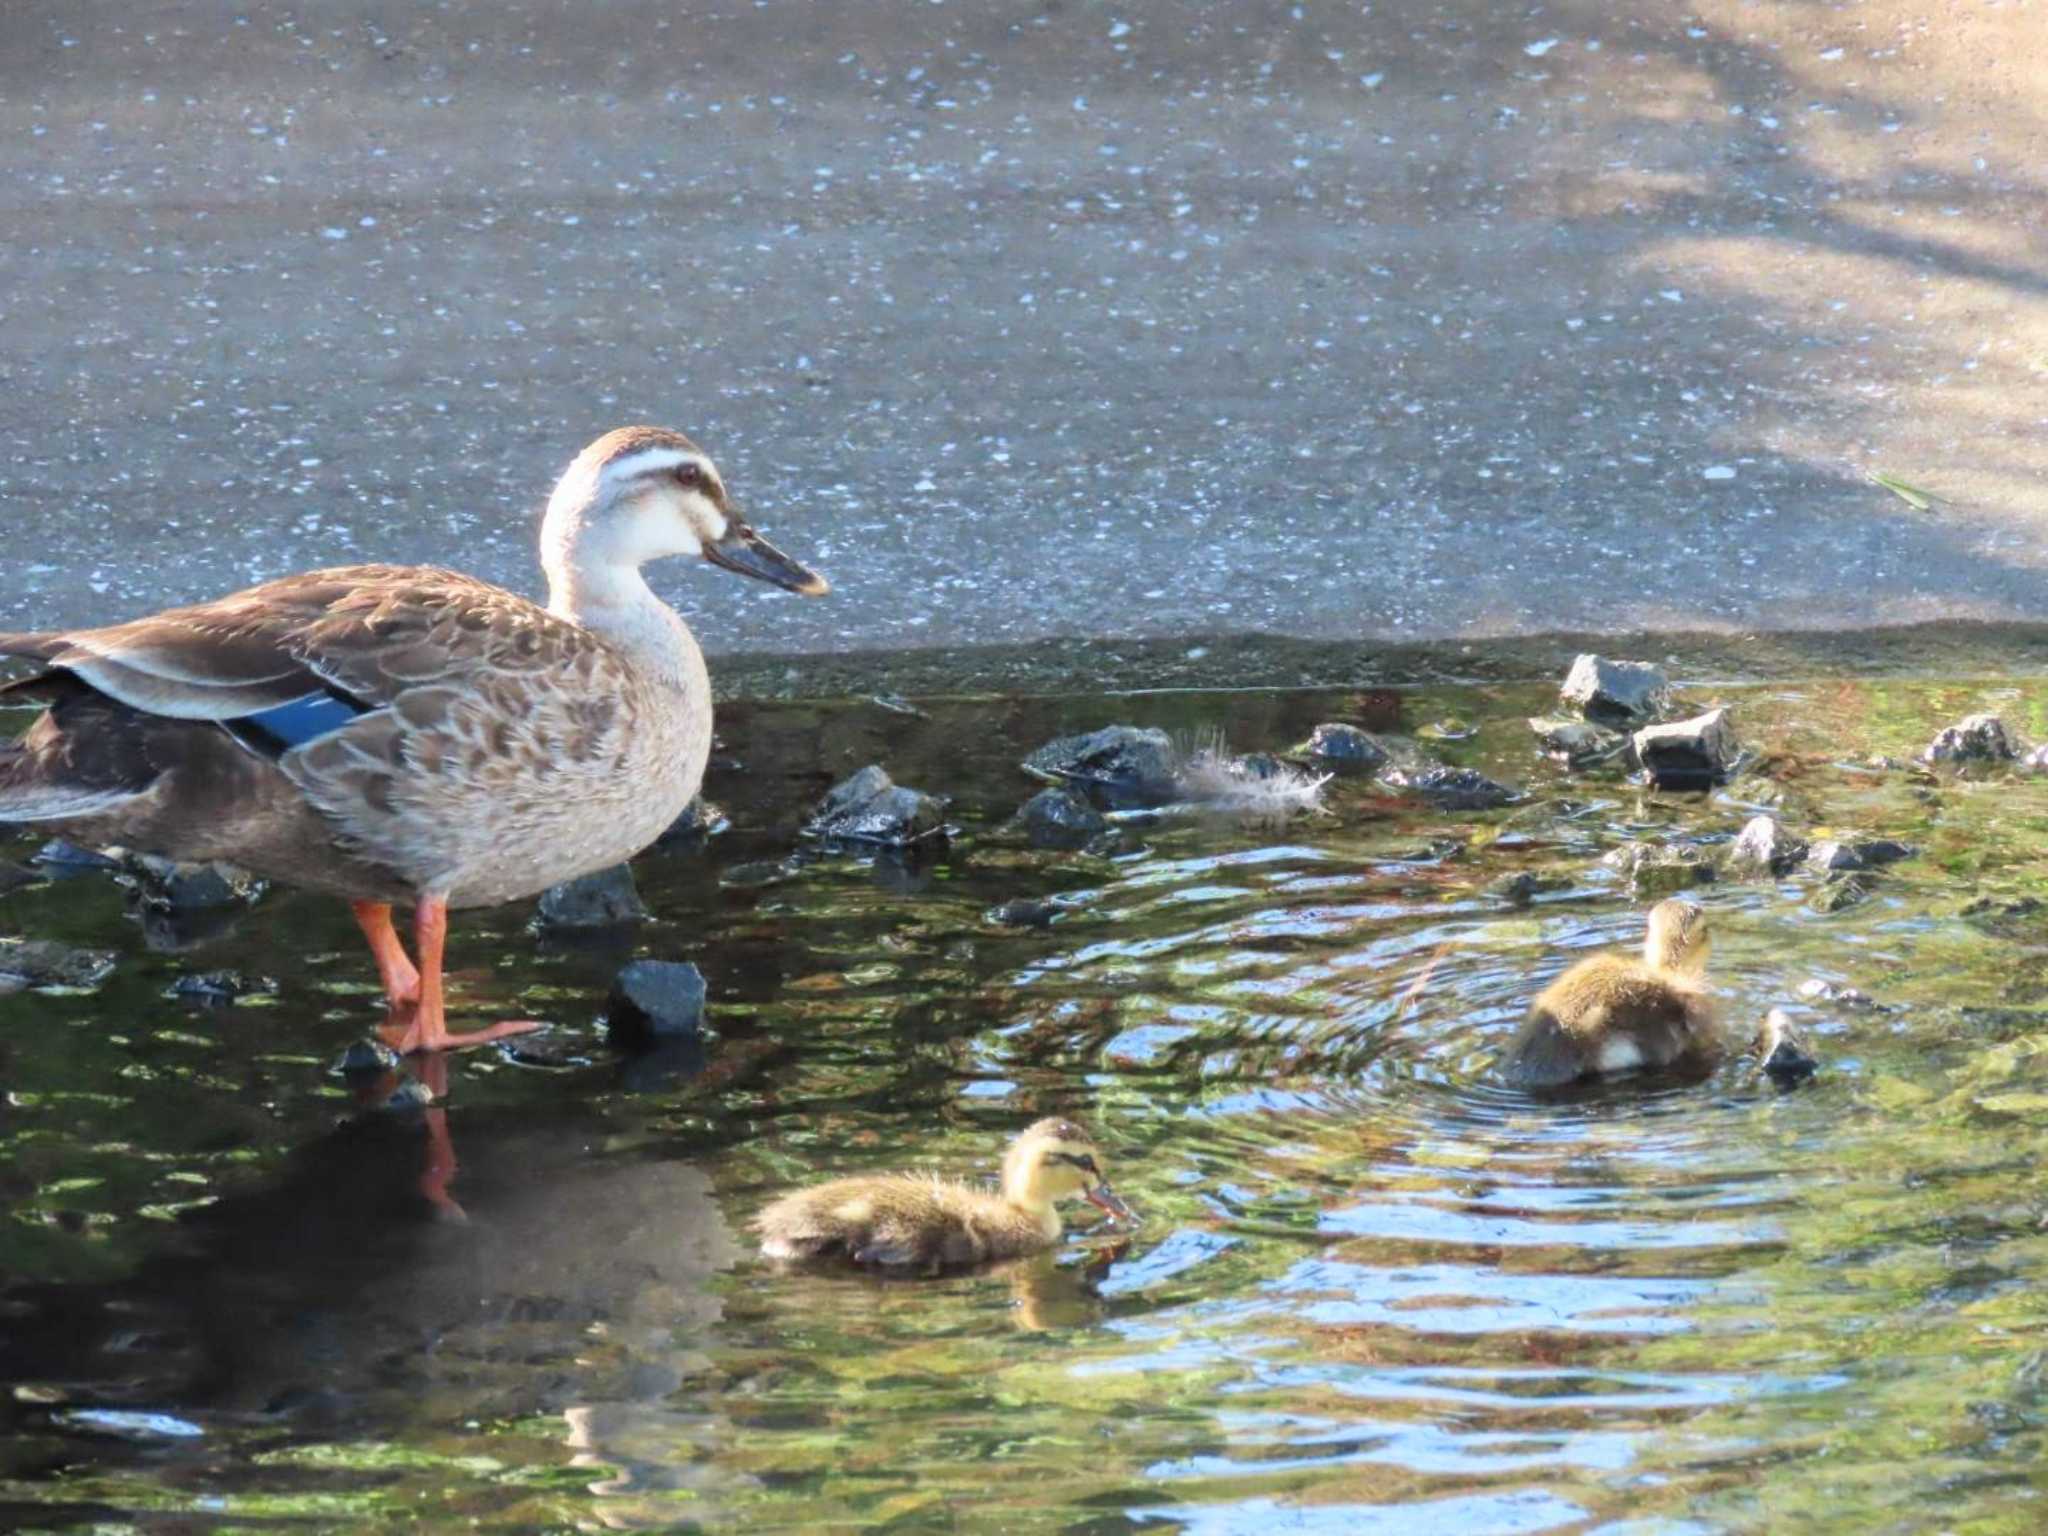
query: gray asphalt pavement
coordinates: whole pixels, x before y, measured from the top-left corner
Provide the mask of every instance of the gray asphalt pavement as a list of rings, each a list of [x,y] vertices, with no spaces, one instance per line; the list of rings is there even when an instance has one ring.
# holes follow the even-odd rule
[[[1255,631],[1338,640],[1584,630],[1861,625],[1942,616],[2048,618],[2048,16],[2038,4],[1401,0],[1362,5],[1065,0],[554,4],[332,0],[289,7],[19,0],[0,11],[0,511],[6,527],[0,627],[121,617],[302,567],[372,558],[445,562],[533,591],[533,522],[554,473],[597,430],[642,419],[691,431],[773,538],[833,577],[834,599],[804,604],[704,571],[660,574],[714,652],[876,649]],[[1887,472],[1944,498],[1924,510],[1870,482]]]

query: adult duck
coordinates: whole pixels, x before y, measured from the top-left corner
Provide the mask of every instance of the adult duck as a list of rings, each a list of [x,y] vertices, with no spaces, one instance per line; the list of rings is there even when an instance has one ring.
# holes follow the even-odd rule
[[[623,860],[658,838],[699,789],[711,741],[711,691],[703,656],[687,626],[646,584],[640,567],[664,556],[689,555],[808,596],[827,592],[826,581],[764,541],[735,511],[716,467],[687,437],[666,429],[630,426],[596,439],[569,465],[550,498],[539,541],[550,594],[545,607],[466,575],[431,567],[360,565],[292,575],[223,598],[99,629],[0,635],[0,654],[35,659],[44,669],[0,690],[0,704],[47,706],[18,743],[0,749],[0,823],[30,825],[83,842],[120,845],[183,860],[225,860],[277,881],[349,899],[377,963],[400,1050],[429,1051],[479,1043],[538,1026],[516,1020],[461,1034],[446,1029],[441,965],[449,909],[508,902]],[[394,929],[392,904],[411,905],[417,965]]]

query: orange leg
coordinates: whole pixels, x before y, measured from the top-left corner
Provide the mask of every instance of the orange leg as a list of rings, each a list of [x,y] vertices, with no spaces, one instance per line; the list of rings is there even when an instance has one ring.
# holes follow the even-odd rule
[[[418,957],[419,983],[417,1001],[409,1008],[394,1009],[393,1028],[387,1031],[387,1039],[400,1054],[443,1050],[478,1045],[542,1027],[536,1021],[506,1021],[473,1032],[449,1033],[445,1026],[442,965],[447,927],[447,909],[444,897],[421,897],[415,909],[415,946]]]
[[[407,955],[393,925],[389,904],[367,901],[351,902],[352,910],[370,946],[388,1003],[393,1007],[416,1002],[419,996],[420,975]]]

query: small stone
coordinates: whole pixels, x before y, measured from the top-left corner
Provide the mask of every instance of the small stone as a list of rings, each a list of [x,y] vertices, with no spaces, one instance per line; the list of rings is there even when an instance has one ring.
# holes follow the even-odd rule
[[[33,857],[32,862],[60,875],[112,871],[121,867],[117,859],[62,839],[48,841]]]
[[[1784,1010],[1773,1008],[1767,1016],[1757,1041],[1760,1069],[1781,1088],[1791,1089],[1812,1078],[1818,1071],[1819,1061],[1807,1048],[1803,1037]]]
[[[53,986],[75,988],[94,988],[109,976],[115,967],[115,956],[107,951],[73,948],[55,941],[0,937],[0,983],[11,983],[14,988]]]
[[[1809,847],[1806,841],[1788,832],[1772,816],[1758,815],[1747,822],[1729,849],[1727,860],[1731,872],[1744,877],[1778,876],[1787,873],[1808,856]]]
[[[1093,786],[1120,804],[1161,805],[1174,801],[1179,757],[1165,731],[1115,725],[1087,734],[1057,739],[1031,753],[1021,764],[1025,771],[1043,779],[1075,781]]]
[[[692,799],[683,811],[657,839],[657,845],[669,849],[701,847],[728,829],[730,822],[722,811],[699,796]]]
[[[1301,752],[1333,771],[1345,773],[1372,771],[1389,761],[1389,751],[1373,735],[1354,725],[1338,722],[1329,722],[1316,725]]]
[[[1940,731],[1921,754],[1922,760],[1932,764],[1956,764],[2002,762],[2013,760],[2016,754],[2001,717],[1989,714],[1971,715]]]
[[[2048,743],[2036,747],[2022,758],[2021,766],[2031,773],[2048,772]]]
[[[615,977],[608,999],[606,1017],[608,1035],[616,1042],[631,1044],[697,1033],[702,1029],[707,991],[703,975],[693,963],[638,959],[622,968]]]
[[[1726,780],[1740,752],[1724,708],[1717,708],[1686,720],[1647,727],[1634,733],[1632,744],[1635,757],[1656,789],[1683,791],[1704,790]]]
[[[1061,907],[1054,902],[1028,898],[1017,898],[990,909],[986,916],[988,921],[999,926],[1040,928],[1049,926],[1061,912]]]
[[[174,981],[170,990],[174,997],[211,1005],[228,1005],[242,997],[276,994],[278,986],[274,979],[262,976],[247,976],[237,970],[228,969],[209,972],[183,974]]]
[[[539,897],[537,917],[541,928],[551,930],[596,929],[622,926],[646,919],[650,914],[640,898],[630,867],[620,864],[552,886]]]
[[[1520,871],[1495,879],[1487,886],[1487,893],[1516,907],[1530,906],[1538,895],[1570,889],[1571,882],[1560,877],[1540,875],[1530,871]]]
[[[384,1041],[365,1038],[351,1042],[337,1061],[334,1070],[345,1075],[370,1074],[398,1070],[402,1058]]]
[[[147,902],[171,910],[185,913],[252,902],[263,893],[264,882],[228,864],[181,862],[146,853],[128,852],[120,859],[120,869]]]
[[[1638,899],[1664,895],[1693,886],[1713,882],[1716,877],[1714,866],[1703,850],[1691,844],[1674,845],[1631,843],[1614,849],[1602,858],[1602,864],[1623,874],[1628,879],[1631,894]]]
[[[1063,788],[1049,787],[1036,794],[1020,808],[1016,818],[1035,847],[1067,849],[1081,847],[1107,829],[1108,823],[1102,815],[1078,796]]]
[[[897,847],[945,833],[944,800],[895,784],[878,765],[868,765],[837,785],[824,796],[804,829],[805,835],[827,842],[855,842]]]
[[[1810,904],[1815,911],[1824,914],[1833,914],[1859,905],[1869,897],[1871,887],[1851,874],[1831,878],[1814,893]]]
[[[1471,769],[1432,765],[1418,769],[1399,767],[1389,768],[1380,776],[1387,785],[1421,796],[1438,810],[1481,810],[1505,805],[1516,799],[1516,792]]]
[[[1628,743],[1623,734],[1586,721],[1560,717],[1531,717],[1528,724],[1537,737],[1539,750],[1546,756],[1574,770],[1618,754]]]
[[[1809,867],[1827,873],[1856,871],[1874,868],[1912,856],[1917,850],[1911,846],[1888,839],[1859,840],[1852,842],[1828,838],[1813,844],[1805,859]]]
[[[1670,684],[1664,673],[1652,664],[1610,660],[1586,652],[1575,659],[1559,692],[1563,702],[1597,723],[1624,727],[1655,716],[1668,702]]]

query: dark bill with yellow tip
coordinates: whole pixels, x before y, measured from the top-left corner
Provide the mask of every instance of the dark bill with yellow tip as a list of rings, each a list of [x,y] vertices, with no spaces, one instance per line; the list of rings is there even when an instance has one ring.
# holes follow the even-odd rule
[[[801,595],[820,596],[830,592],[829,584],[824,578],[775,548],[745,524],[734,521],[723,538],[705,548],[704,555],[711,563],[740,574],[763,580]]]

